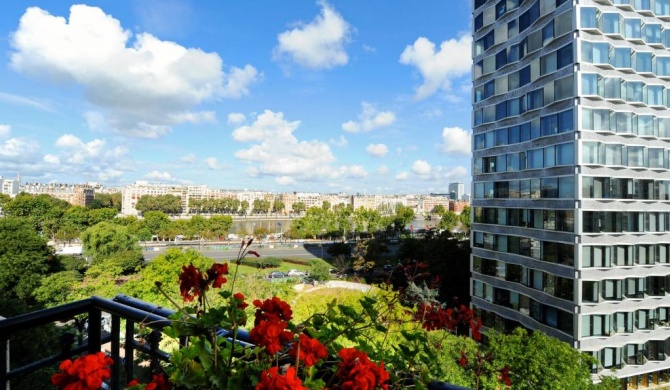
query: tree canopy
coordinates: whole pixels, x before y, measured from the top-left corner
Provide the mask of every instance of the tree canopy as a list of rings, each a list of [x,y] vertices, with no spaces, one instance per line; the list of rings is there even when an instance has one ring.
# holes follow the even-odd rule
[[[160,211],[166,214],[171,215],[180,214],[182,211],[181,197],[170,194],[164,195],[156,195],[158,196],[142,195],[136,204],[135,208],[139,211],[143,213],[150,211]]]
[[[46,240],[35,231],[33,225],[26,219],[11,217],[0,218],[0,289],[6,296],[30,302],[33,291],[39,286],[41,278],[49,272],[51,268],[55,268],[56,264],[52,249],[47,246]]]

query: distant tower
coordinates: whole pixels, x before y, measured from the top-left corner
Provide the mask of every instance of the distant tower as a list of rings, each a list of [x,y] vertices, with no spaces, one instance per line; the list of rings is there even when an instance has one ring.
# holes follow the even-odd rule
[[[454,200],[462,200],[464,193],[464,184],[462,183],[450,183],[448,187],[448,193],[449,193],[451,197],[452,195]]]

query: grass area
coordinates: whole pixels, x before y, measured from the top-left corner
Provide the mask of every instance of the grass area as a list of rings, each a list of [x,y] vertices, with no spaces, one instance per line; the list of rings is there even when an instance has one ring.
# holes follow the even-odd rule
[[[305,272],[308,272],[310,267],[306,265],[297,264],[282,262],[280,266],[275,268],[258,269],[252,266],[240,265],[239,272],[242,275],[256,275],[264,277],[268,275],[271,271],[280,271],[285,273],[292,269],[294,269]],[[234,268],[235,264],[231,264],[231,273]]]

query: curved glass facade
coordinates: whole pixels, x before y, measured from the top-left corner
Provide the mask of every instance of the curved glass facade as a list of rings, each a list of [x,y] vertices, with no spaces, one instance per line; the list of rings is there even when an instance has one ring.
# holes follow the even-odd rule
[[[670,0],[473,0],[473,163],[472,303],[488,327],[503,331],[519,326],[541,330],[595,356],[600,363],[593,367],[594,375],[615,375],[636,386],[658,383],[670,368],[670,110]]]

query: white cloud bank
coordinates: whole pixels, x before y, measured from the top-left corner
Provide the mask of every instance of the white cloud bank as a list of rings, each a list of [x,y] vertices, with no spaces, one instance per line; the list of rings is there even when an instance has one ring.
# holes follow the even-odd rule
[[[321,12],[310,24],[303,24],[293,29],[278,34],[278,44],[274,50],[274,55],[276,59],[288,58],[302,67],[316,69],[327,69],[348,64],[349,58],[344,46],[350,39],[352,28],[342,17],[338,12],[325,1],[321,1],[320,4],[322,8]]]
[[[472,38],[468,35],[463,35],[457,39],[451,39],[441,42],[440,47],[436,52],[436,45],[425,37],[419,37],[413,44],[406,47],[400,57],[400,63],[415,66],[423,78],[423,84],[416,88],[416,99],[424,99],[438,91],[449,91],[453,79],[466,75],[470,72],[472,63],[471,54]]]
[[[381,157],[385,156],[388,152],[388,147],[384,144],[369,144],[366,149],[367,152],[371,155],[375,157]]]
[[[11,132],[11,126],[7,125],[0,125],[0,138],[5,138],[9,136]]]
[[[378,111],[373,104],[366,102],[362,102],[362,111],[359,115],[359,121],[348,121],[342,124],[342,129],[347,132],[353,133],[364,132],[368,132],[378,128],[388,127],[394,123],[396,119],[396,117],[394,113],[390,111]]]
[[[442,134],[442,143],[440,147],[440,151],[448,155],[460,156],[469,155],[471,152],[471,133],[459,127],[444,127]]]
[[[173,125],[186,122],[194,123],[213,120],[213,113],[192,111],[198,104],[213,98],[237,98],[249,94],[249,86],[261,78],[257,70],[248,64],[241,68],[233,67],[224,73],[222,60],[217,53],[207,53],[197,48],[186,48],[174,42],[161,40],[148,33],[134,34],[122,27],[120,22],[99,8],[82,5],[72,5],[68,19],[52,15],[37,7],[30,7],[21,18],[18,29],[12,34],[10,42],[14,50],[11,54],[10,66],[16,71],[57,84],[73,84],[81,87],[86,98],[96,109],[84,115],[91,128],[141,138],[157,138],[168,133]]]

